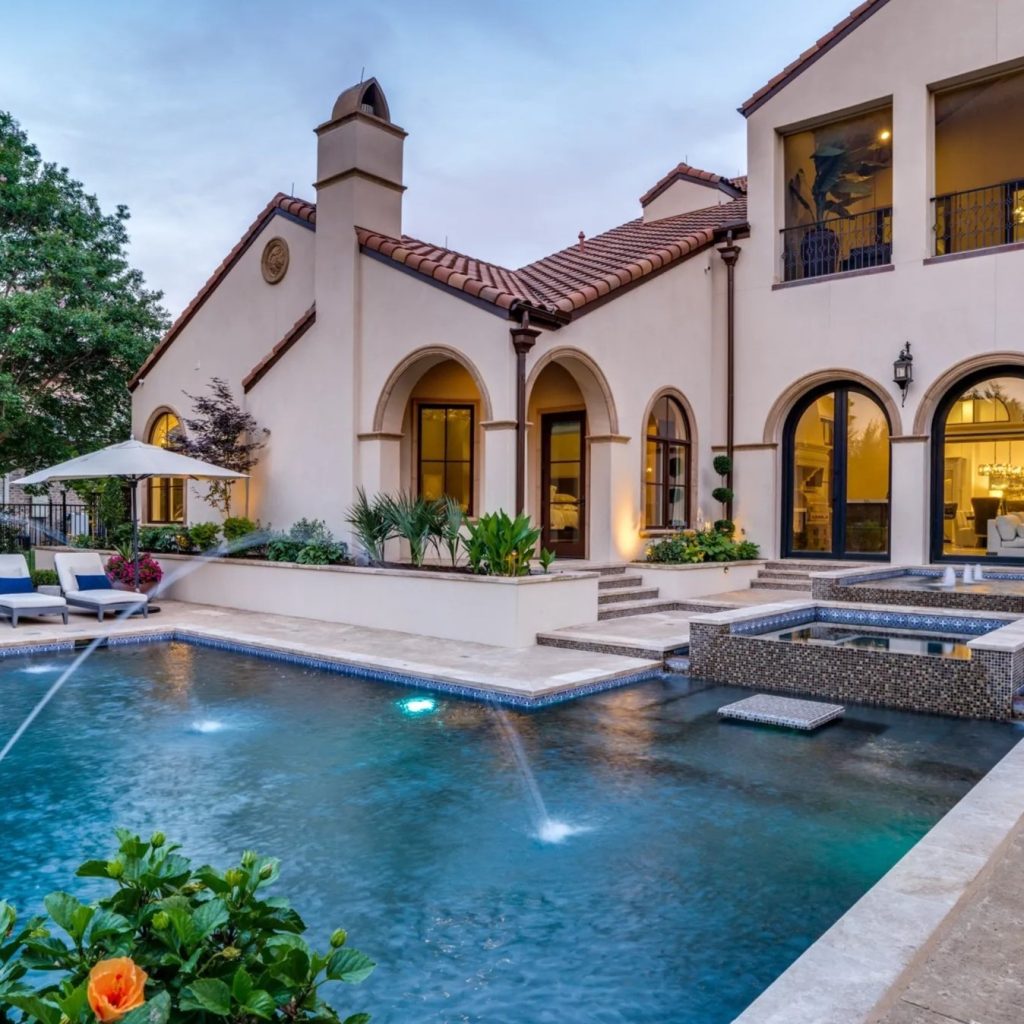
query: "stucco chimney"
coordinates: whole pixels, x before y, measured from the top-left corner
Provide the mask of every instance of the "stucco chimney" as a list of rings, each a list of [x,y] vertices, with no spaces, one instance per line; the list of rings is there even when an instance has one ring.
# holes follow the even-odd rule
[[[335,102],[330,120],[318,126],[317,207],[317,233],[326,226],[330,232],[342,220],[348,230],[358,226],[394,237],[401,236],[403,149],[406,132],[391,121],[388,105],[382,89],[376,79],[372,78],[342,92]]]

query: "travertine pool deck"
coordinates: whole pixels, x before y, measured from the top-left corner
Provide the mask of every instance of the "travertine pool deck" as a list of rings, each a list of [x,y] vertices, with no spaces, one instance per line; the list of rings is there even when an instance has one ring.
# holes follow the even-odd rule
[[[159,635],[173,632],[186,639],[191,636],[327,660],[348,667],[400,674],[533,701],[648,675],[661,668],[660,660],[550,647],[507,648],[306,619],[246,612],[159,599],[160,612],[145,619],[138,616],[98,623],[95,617],[72,610],[68,627],[57,620],[24,620],[16,629],[0,621],[0,649],[66,642],[84,642],[98,637]]]
[[[636,656],[661,660],[666,654],[686,647],[689,640],[689,617],[696,613],[689,611],[666,611],[612,619],[563,628],[538,634],[538,639],[544,642],[584,650],[614,650]]]

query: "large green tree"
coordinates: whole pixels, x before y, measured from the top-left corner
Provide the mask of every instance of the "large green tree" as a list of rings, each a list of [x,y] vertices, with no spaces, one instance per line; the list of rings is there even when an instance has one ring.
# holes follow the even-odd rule
[[[40,468],[130,436],[130,398],[126,384],[168,324],[160,293],[146,290],[141,272],[130,267],[126,257],[128,210],[120,205],[114,214],[104,214],[97,201],[65,169],[44,161],[12,116],[0,110],[0,473]]]

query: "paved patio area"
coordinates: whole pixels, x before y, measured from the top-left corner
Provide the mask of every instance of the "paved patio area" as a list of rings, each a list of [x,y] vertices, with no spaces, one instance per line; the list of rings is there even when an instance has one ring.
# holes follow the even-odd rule
[[[98,623],[95,617],[73,611],[66,627],[58,619],[24,620],[15,630],[0,622],[0,649],[65,641],[82,642],[100,636],[157,634],[174,631],[336,661],[342,664],[397,673],[535,699],[660,669],[660,660],[656,660],[550,647],[505,648],[298,618],[260,614],[160,599],[161,613]]]

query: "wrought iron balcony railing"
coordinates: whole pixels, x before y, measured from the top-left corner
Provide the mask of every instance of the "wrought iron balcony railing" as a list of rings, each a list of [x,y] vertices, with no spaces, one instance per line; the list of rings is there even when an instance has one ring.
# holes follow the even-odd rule
[[[892,263],[892,206],[844,217],[783,229],[783,281],[792,281],[886,265]]]
[[[998,184],[937,196],[933,199],[935,215],[935,255],[944,255],[1024,241],[1024,177]]]

